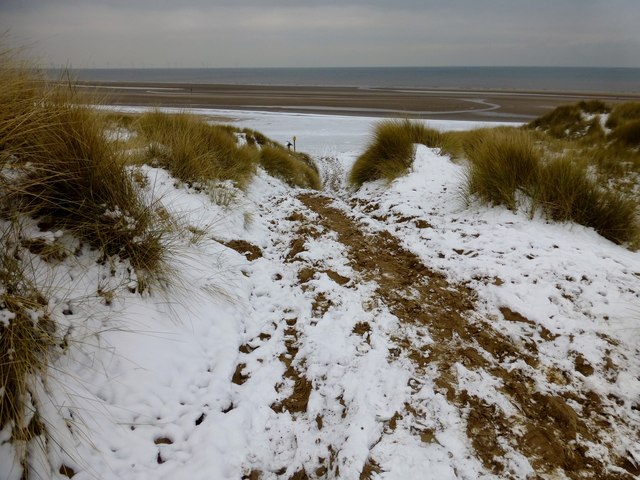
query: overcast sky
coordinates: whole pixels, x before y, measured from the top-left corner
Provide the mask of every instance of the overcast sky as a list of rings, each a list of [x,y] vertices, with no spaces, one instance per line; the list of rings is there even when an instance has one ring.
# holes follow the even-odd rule
[[[170,67],[382,66],[613,66],[640,67],[640,0],[263,0],[83,0],[0,0],[0,31],[6,31],[11,44],[29,45],[31,53],[39,58],[44,66],[59,65],[75,67]]]

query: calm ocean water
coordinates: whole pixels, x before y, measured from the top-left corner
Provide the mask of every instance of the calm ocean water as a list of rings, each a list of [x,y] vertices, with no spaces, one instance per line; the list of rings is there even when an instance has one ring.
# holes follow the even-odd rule
[[[200,68],[142,69],[75,69],[70,72],[79,81],[145,82],[258,85],[386,87],[488,89],[594,92],[609,93],[640,93],[640,68],[617,68],[493,67],[365,67],[361,68]]]

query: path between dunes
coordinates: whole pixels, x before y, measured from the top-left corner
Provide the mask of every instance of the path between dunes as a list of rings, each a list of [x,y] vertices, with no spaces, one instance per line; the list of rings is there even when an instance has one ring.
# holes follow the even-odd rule
[[[581,385],[571,385],[561,372],[548,369],[541,374],[559,387],[557,395],[540,392],[535,386],[541,372],[537,345],[556,338],[551,332],[507,308],[500,309],[506,320],[519,323],[528,333],[524,339],[508,338],[475,312],[475,291],[463,285],[454,285],[400,245],[400,240],[387,231],[374,232],[348,213],[357,203],[348,204],[332,194],[276,195],[261,208],[277,219],[271,222],[273,248],[264,250],[265,257],[292,274],[273,273],[272,282],[285,282],[292,277],[291,287],[299,289],[309,308],[290,308],[280,304],[269,329],[242,345],[233,381],[241,391],[258,374],[266,356],[259,351],[279,352],[276,360],[282,364],[283,378],[275,387],[279,398],[271,406],[278,419],[268,425],[267,439],[275,456],[254,463],[269,466],[254,469],[244,478],[371,478],[393,469],[393,478],[632,478],[640,472],[618,455],[609,433],[622,419],[613,418],[605,400]],[[258,258],[248,245],[234,245],[250,259]],[[418,228],[432,228],[426,221],[406,218],[394,221],[415,222]],[[611,461],[605,465],[588,451],[595,448]],[[255,295],[256,312],[264,307],[265,299]],[[282,240],[293,231],[293,242]],[[581,416],[569,404],[580,406]]]

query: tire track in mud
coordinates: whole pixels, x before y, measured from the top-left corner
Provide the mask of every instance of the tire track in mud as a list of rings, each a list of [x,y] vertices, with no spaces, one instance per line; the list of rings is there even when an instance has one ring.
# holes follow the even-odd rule
[[[339,241],[347,247],[351,266],[364,280],[378,283],[376,295],[405,326],[393,340],[398,347],[389,353],[391,357],[403,355],[410,359],[415,367],[414,391],[418,393],[422,379],[435,376],[435,386],[463,413],[467,423],[466,432],[477,456],[488,470],[503,477],[518,478],[506,458],[517,454],[525,456],[538,475],[564,475],[569,478],[634,478],[606,443],[607,413],[598,396],[592,392],[582,395],[572,394],[565,397],[538,392],[533,374],[539,366],[536,344],[532,341],[517,344],[495,329],[487,321],[473,317],[475,296],[472,290],[464,286],[450,284],[443,275],[426,267],[419,258],[401,246],[399,240],[386,231],[367,235],[342,211],[332,206],[331,197],[305,193],[297,197],[307,208],[319,215],[321,226],[337,233]],[[489,380],[495,390],[506,402],[490,402],[460,387],[462,376],[469,373]],[[417,427],[415,432],[425,442],[436,441],[433,430],[419,427],[424,414],[420,401],[405,404],[405,411],[396,413],[388,425],[392,431],[398,420],[408,415]],[[610,458],[622,468],[613,468],[589,456],[590,445],[607,449]],[[508,320],[521,321],[516,313],[503,309],[503,314]],[[579,416],[566,400],[579,406],[583,415]],[[420,346],[416,334],[429,339]]]

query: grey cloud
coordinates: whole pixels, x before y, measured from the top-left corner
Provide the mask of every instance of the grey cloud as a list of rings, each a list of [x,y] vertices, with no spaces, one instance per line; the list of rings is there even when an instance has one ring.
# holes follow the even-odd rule
[[[5,0],[0,7],[0,30],[8,29],[27,43],[36,42],[38,52],[46,62],[79,66],[302,66],[325,65],[605,65],[640,66],[640,41],[636,28],[640,7],[635,0],[537,0],[451,0],[447,2],[428,0],[351,0],[299,1],[287,0],[235,1],[227,0],[175,2],[164,0],[138,0],[134,2],[119,0],[20,0]]]

